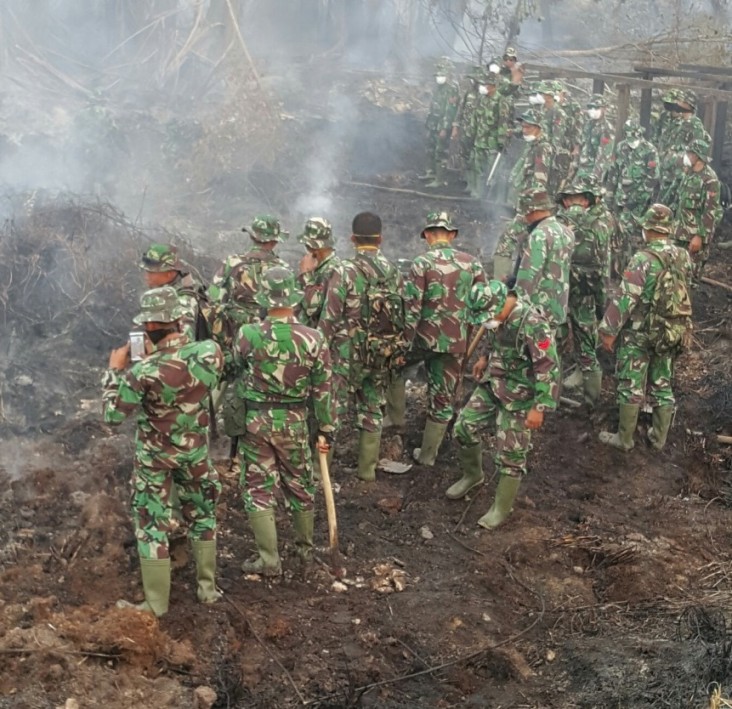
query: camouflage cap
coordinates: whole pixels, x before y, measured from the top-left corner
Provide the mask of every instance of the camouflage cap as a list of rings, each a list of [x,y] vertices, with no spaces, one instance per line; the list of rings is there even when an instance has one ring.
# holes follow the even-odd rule
[[[535,90],[539,93],[553,96],[556,93],[555,82],[547,80],[538,83]]]
[[[181,318],[184,312],[180,305],[177,291],[170,285],[152,289],[143,293],[140,299],[140,313],[132,319],[134,323],[140,325],[150,322],[168,323],[173,322]]]
[[[660,100],[664,103],[674,103],[679,99],[681,94],[681,90],[676,88],[670,88],[663,93]]]
[[[455,226],[449,213],[444,211],[440,212],[430,212],[427,216],[426,225],[421,233],[421,237],[424,238],[424,232],[429,229],[444,229],[448,231],[453,231],[457,232],[458,228]]]
[[[261,215],[254,218],[250,227],[243,227],[242,231],[250,234],[251,238],[258,242],[263,243],[274,241],[281,242],[283,238],[289,234],[289,232],[282,230],[279,221],[276,217],[269,215]]]
[[[640,224],[643,229],[667,235],[671,234],[672,230],[672,210],[664,204],[659,203],[655,203],[647,210]]]
[[[485,72],[478,81],[482,84],[487,85],[497,85],[500,80],[499,76],[490,72]]]
[[[591,173],[584,172],[578,173],[570,184],[557,193],[557,202],[563,197],[571,195],[588,194],[597,197],[603,193],[596,176]]]
[[[149,272],[164,272],[181,270],[182,266],[177,254],[177,250],[174,246],[156,243],[150,246],[142,255],[139,265],[140,268]]]
[[[486,68],[481,65],[473,65],[469,70],[466,75],[466,77],[471,79],[478,80],[486,72]]]
[[[501,312],[506,302],[509,293],[508,288],[503,282],[496,280],[491,280],[486,283],[477,283],[472,287],[467,300],[468,310],[468,319],[471,324],[480,325],[489,320],[495,319]]]
[[[448,57],[442,56],[438,61],[435,66],[434,75],[452,75],[454,68],[452,61]]]
[[[710,143],[702,138],[696,138],[687,145],[686,150],[695,154],[701,159],[706,162],[710,155],[711,147]]]
[[[586,104],[586,108],[606,108],[608,105],[608,100],[604,95],[600,94],[593,94],[588,100]]]
[[[523,215],[536,211],[551,211],[555,208],[555,204],[551,200],[545,189],[532,189],[524,192],[520,195],[518,203],[518,212]]]
[[[689,90],[679,91],[679,95],[677,97],[677,102],[682,102],[686,103],[690,106],[692,110],[695,110],[697,106],[697,96],[693,91]]]
[[[292,307],[301,301],[302,295],[297,286],[294,274],[288,268],[276,266],[265,271],[260,288],[255,297],[256,302],[264,308],[285,307]]]
[[[503,55],[503,59],[517,59],[518,57],[516,49],[513,47],[507,47]]]
[[[535,109],[529,109],[520,115],[518,119],[521,123],[525,123],[529,125],[535,125],[543,128],[543,118],[541,112]]]
[[[303,233],[297,239],[307,247],[311,249],[332,248],[334,243],[331,224],[325,219],[321,217],[313,217],[306,222]]]
[[[645,134],[645,129],[639,124],[637,120],[633,119],[627,119],[623,125],[623,131],[625,139],[635,137],[641,137]]]

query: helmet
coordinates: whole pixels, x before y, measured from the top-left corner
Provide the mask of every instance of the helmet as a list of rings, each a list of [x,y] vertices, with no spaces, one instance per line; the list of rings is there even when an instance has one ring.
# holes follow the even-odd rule
[[[439,228],[444,229],[447,231],[453,231],[457,232],[458,228],[453,224],[451,216],[447,212],[441,211],[443,212],[430,212],[427,217],[426,224],[421,234],[422,238],[424,238],[424,231],[430,229],[435,229]]]
[[[561,191],[557,193],[557,201],[559,201],[565,196],[571,195],[588,194],[595,198],[599,197],[602,193],[602,189],[599,184],[597,178],[591,173],[578,173],[570,184]]]
[[[467,301],[469,311],[468,318],[471,324],[478,325],[495,318],[502,311],[508,296],[508,287],[503,282],[496,280],[491,280],[486,283],[475,283],[470,292]]]
[[[140,268],[149,272],[163,272],[180,270],[182,266],[177,254],[177,250],[174,246],[158,243],[154,243],[142,255],[139,265]]]
[[[601,94],[593,94],[588,100],[586,104],[586,108],[607,108],[608,102],[605,96]]]
[[[302,294],[297,287],[294,274],[286,267],[276,266],[269,269],[264,273],[260,289],[255,296],[256,303],[265,308],[282,307],[292,307],[302,300]]]
[[[672,210],[665,205],[659,203],[655,203],[647,210],[640,224],[643,229],[663,234],[671,234],[672,228]]]
[[[152,289],[143,293],[140,299],[140,313],[132,320],[136,324],[141,325],[148,322],[171,323],[183,317],[184,312],[179,302],[177,291],[170,285]]]
[[[686,148],[687,151],[695,153],[699,158],[706,162],[710,155],[710,151],[711,147],[708,141],[702,138],[696,138],[690,142]]]
[[[242,231],[248,233],[252,239],[258,242],[263,243],[274,241],[280,242],[289,232],[282,230],[279,221],[276,217],[269,215],[261,215],[255,217],[250,227],[243,227]]]
[[[520,115],[518,120],[522,123],[543,127],[543,120],[544,120],[540,111],[533,109],[529,109]]]
[[[550,211],[554,209],[555,205],[551,200],[545,189],[531,189],[522,193],[519,198],[517,212],[524,215],[536,211]]]
[[[331,223],[321,217],[313,217],[306,222],[303,233],[298,237],[300,242],[310,249],[331,248],[334,246]]]

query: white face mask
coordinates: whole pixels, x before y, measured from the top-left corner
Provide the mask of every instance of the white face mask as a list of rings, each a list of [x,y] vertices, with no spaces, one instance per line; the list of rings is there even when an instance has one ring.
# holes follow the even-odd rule
[[[689,153],[685,153],[683,157],[683,165],[687,168],[691,168],[692,166],[692,162],[688,154]]]
[[[628,144],[632,149],[636,149],[640,144],[640,139],[634,139],[629,141],[628,140]]]
[[[500,68],[498,64],[492,63],[491,63],[488,68],[491,73],[498,74],[500,73]]]
[[[540,94],[532,94],[529,98],[529,103],[533,105],[544,105],[545,101],[544,97]]]
[[[483,85],[480,85],[478,89],[480,94],[483,95],[488,95],[489,91],[487,86]]]
[[[597,120],[601,118],[602,113],[602,109],[596,108],[592,108],[587,110],[588,117],[592,120]]]
[[[446,83],[447,77],[443,75],[439,75],[435,77],[435,80],[438,85],[443,85]]]
[[[533,142],[536,140],[537,136],[532,134],[525,134],[524,132],[523,136],[523,140],[527,142]]]

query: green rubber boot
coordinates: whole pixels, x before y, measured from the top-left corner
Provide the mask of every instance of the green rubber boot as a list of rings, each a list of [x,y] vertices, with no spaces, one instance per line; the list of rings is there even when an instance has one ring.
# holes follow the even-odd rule
[[[445,176],[446,171],[444,166],[440,163],[438,163],[435,168],[434,173],[434,179],[424,186],[432,188],[439,187],[446,185]]]
[[[358,461],[357,475],[361,480],[369,482],[374,481],[376,477],[376,468],[379,458],[381,439],[381,431],[374,432],[361,430],[359,438]]]
[[[634,446],[634,435],[640,408],[638,405],[625,404],[619,404],[619,424],[617,433],[613,433],[605,431],[600,432],[599,436],[599,440],[603,443],[624,451],[630,451]]]
[[[383,428],[392,426],[401,431],[405,430],[406,420],[406,378],[394,375],[386,389],[385,395],[386,399],[385,418]]]
[[[458,450],[459,463],[462,476],[458,481],[448,488],[445,494],[449,499],[456,500],[463,498],[471,490],[484,482],[484,476],[482,468],[482,446],[478,443],[477,445],[464,447],[460,446]]]
[[[215,540],[191,540],[193,555],[196,567],[197,587],[197,597],[199,602],[209,604],[214,603],[222,598],[222,594],[217,590],[215,581],[216,567],[216,551],[217,545]]]
[[[419,464],[430,467],[434,465],[438,452],[440,446],[447,430],[447,424],[436,422],[428,418],[425,425],[421,447],[414,450],[413,457]]]
[[[140,565],[145,602],[139,605],[137,609],[150,611],[159,617],[168,612],[171,581],[170,559],[144,559],[140,558]]]
[[[514,502],[521,482],[520,478],[505,475],[501,475],[496,490],[496,495],[493,504],[487,513],[478,520],[478,525],[491,530],[497,528],[508,518],[512,511]]]
[[[602,370],[594,371],[583,372],[583,385],[585,402],[592,408],[596,406],[600,398],[602,385]]]
[[[660,451],[665,445],[668,433],[673,421],[675,410],[675,406],[659,406],[652,409],[652,427],[648,432],[648,438],[653,448]]]
[[[295,533],[295,542],[297,554],[300,559],[303,566],[307,566],[312,562],[313,554],[314,520],[314,510],[303,511],[293,510],[292,515],[293,525]]]
[[[493,278],[496,280],[503,281],[508,276],[513,275],[514,263],[510,256],[494,255],[493,260]]]
[[[248,513],[249,521],[253,531],[258,552],[257,557],[242,564],[241,569],[244,573],[253,574],[260,574],[267,577],[281,575],[281,562],[278,552],[277,533],[274,507]]]

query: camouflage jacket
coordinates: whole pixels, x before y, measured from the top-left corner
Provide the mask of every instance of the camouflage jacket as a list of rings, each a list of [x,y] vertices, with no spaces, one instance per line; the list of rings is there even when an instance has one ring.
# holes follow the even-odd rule
[[[458,127],[460,131],[460,138],[463,143],[471,144],[474,137],[473,120],[473,115],[480,96],[471,88],[466,91],[461,100],[454,121],[454,127]]]
[[[488,364],[481,383],[488,386],[507,411],[527,411],[535,405],[542,405],[547,410],[555,410],[559,399],[560,367],[552,326],[542,314],[527,302],[519,298],[514,308],[503,323],[495,329],[487,332],[484,347],[488,352]]]
[[[237,398],[262,404],[280,404],[269,410],[272,420],[286,425],[287,421],[307,419],[307,402],[312,398],[315,414],[320,430],[330,432],[334,430],[335,404],[331,396],[331,366],[329,350],[323,334],[298,322],[294,317],[281,317],[273,318],[268,316],[263,321],[244,325],[240,328],[234,353],[234,385]]]
[[[579,156],[579,169],[592,174],[596,177],[600,184],[604,183],[606,174],[611,162],[614,146],[615,133],[607,117],[596,120],[587,120],[584,125]]]
[[[515,288],[520,297],[526,298],[536,307],[542,310],[551,326],[557,328],[567,320],[570,266],[574,244],[574,237],[572,231],[554,217],[548,217],[528,228],[529,235],[523,244]]]
[[[467,309],[466,302],[473,284],[486,281],[482,266],[475,257],[454,249],[446,242],[437,242],[425,253],[415,258],[405,287],[406,301],[406,339],[417,349],[443,353],[462,354],[467,351]]]
[[[511,119],[511,108],[510,101],[496,91],[493,96],[481,96],[473,113],[473,123],[471,131],[474,137],[474,144],[476,148],[483,150],[500,151],[504,149],[507,143]]]
[[[570,141],[571,121],[562,107],[557,103],[551,108],[544,108],[545,124],[545,129],[548,139],[552,145],[556,153],[570,153],[574,146]]]
[[[642,335],[653,297],[658,273],[664,268],[659,258],[652,256],[653,252],[664,253],[677,270],[686,276],[687,282],[691,282],[691,262],[687,251],[677,247],[665,239],[653,239],[633,255],[623,275],[618,294],[612,300],[607,308],[599,328],[600,332],[607,335],[616,336],[623,330],[637,332]]]
[[[608,172],[606,180],[607,189],[612,193],[612,204],[617,211],[628,209],[639,215],[648,207],[658,185],[659,175],[659,159],[658,152],[650,141],[642,139],[636,148],[632,148],[627,140],[622,141],[616,146]]]
[[[438,133],[444,130],[449,133],[456,116],[460,99],[459,90],[457,83],[449,81],[445,84],[436,86],[433,92],[432,99],[426,121],[426,128],[431,133]]]
[[[672,189],[673,196],[669,204],[676,205],[675,214],[676,227],[673,236],[677,241],[688,242],[695,236],[700,236],[704,245],[711,242],[717,225],[722,218],[722,210],[720,200],[720,183],[715,171],[706,163],[702,171],[696,172],[689,170],[684,171]]]
[[[570,100],[560,105],[567,116],[567,127],[565,132],[566,138],[566,144],[573,150],[579,147],[581,143],[585,116],[584,112],[580,104],[574,100]]]
[[[208,393],[218,385],[223,370],[224,360],[220,347],[213,341],[190,342],[183,333],[154,348],[153,352],[124,372],[108,369],[103,376],[103,417],[106,424],[117,425],[139,408],[137,418],[136,455],[139,465],[160,469],[176,468],[180,464],[174,457],[207,446],[209,418],[208,411]]]
[[[345,296],[343,287],[346,271],[345,266],[339,257],[333,253],[328,256],[312,271],[301,274],[298,279],[303,291],[303,297],[298,314],[300,320],[310,327],[319,329],[324,333],[331,349],[349,340],[345,320]],[[330,315],[327,319],[327,327],[323,324],[326,319],[326,313],[330,309]]]
[[[571,269],[572,273],[596,273],[602,278],[609,277],[609,270],[611,237],[616,227],[615,219],[602,201],[598,201],[586,209],[578,206],[560,210],[557,215],[557,219],[571,228],[574,236],[574,246],[572,254]]]
[[[658,146],[659,148],[659,154],[663,162],[668,162],[674,160],[679,153],[683,153],[688,145],[696,139],[702,139],[711,144],[711,139],[702,122],[698,116],[694,115],[688,118],[677,118],[672,121],[664,132],[662,144]]]
[[[660,155],[664,153],[668,143],[670,134],[672,131],[673,124],[676,120],[674,114],[667,110],[663,109],[653,122],[652,120],[650,131],[650,140],[656,147]]]
[[[552,167],[554,156],[554,148],[543,133],[534,142],[526,144],[521,157],[514,167],[511,173],[511,182],[518,195],[529,190],[546,190],[551,196],[556,191],[557,185]]]
[[[207,332],[200,332],[207,318],[205,302],[206,298],[201,285],[197,283],[191,274],[185,273],[177,276],[169,285],[174,288],[178,294],[178,302],[184,313],[181,322],[181,331],[192,341],[205,339],[209,336]],[[203,301],[202,305],[201,320],[199,320],[199,298]]]

